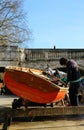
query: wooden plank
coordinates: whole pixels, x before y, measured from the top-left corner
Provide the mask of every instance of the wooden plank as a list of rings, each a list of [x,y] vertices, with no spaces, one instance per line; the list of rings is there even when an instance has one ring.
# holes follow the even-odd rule
[[[26,110],[22,109],[16,109],[16,110],[9,108],[0,108],[0,117],[4,116],[5,114],[9,114],[13,117],[26,117],[41,116],[51,116],[55,115],[53,116],[58,115],[65,115],[80,114],[84,114],[84,106],[73,106],[75,107],[69,106],[71,107],[61,107],[49,108],[51,107],[47,108],[41,108],[43,107],[35,108],[27,108]]]
[[[64,115],[79,114],[84,114],[84,107],[57,107],[53,108],[32,108],[28,109],[25,111],[19,110],[21,111],[16,110],[14,114],[17,116],[29,116],[27,117],[36,116],[50,116],[55,115],[53,116],[58,115]]]

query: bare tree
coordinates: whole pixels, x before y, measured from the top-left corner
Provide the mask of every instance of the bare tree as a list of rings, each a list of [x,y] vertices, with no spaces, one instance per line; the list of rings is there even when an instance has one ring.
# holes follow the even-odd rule
[[[25,16],[24,12],[22,8],[23,2],[22,0],[0,0],[0,44],[8,45],[13,44],[13,45],[20,44],[26,41],[28,42],[29,38],[30,40],[30,35],[31,33],[27,25],[25,20]]]

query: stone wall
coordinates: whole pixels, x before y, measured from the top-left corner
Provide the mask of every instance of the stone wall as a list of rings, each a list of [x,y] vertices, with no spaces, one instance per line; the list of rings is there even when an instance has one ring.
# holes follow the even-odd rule
[[[22,59],[26,58],[25,59],[27,60],[23,60],[23,61],[22,63],[21,58],[20,59],[21,66],[25,66],[26,64],[26,67],[31,67],[43,69],[47,67],[47,63],[51,68],[55,68],[60,67],[59,60],[61,57],[66,57],[70,59],[72,58],[76,60],[78,63],[82,63],[83,62],[80,62],[84,60],[84,49],[26,49],[22,50],[24,49],[19,49],[20,52],[19,57],[25,57],[23,58]]]
[[[84,49],[25,49],[27,48],[23,49],[17,47],[19,46],[0,46],[0,66],[10,66],[8,65],[18,66],[16,65],[21,66],[34,68],[45,69],[47,66],[47,64],[50,65],[51,68],[54,68],[60,66],[59,63],[59,59],[62,57],[72,58],[76,60],[81,63],[84,59]]]
[[[18,60],[18,47],[16,46],[0,46],[0,66],[7,66],[12,65],[16,65]]]

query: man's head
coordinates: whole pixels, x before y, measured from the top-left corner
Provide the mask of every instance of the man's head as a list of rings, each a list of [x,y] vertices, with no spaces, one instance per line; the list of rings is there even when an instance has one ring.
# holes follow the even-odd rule
[[[61,58],[59,61],[61,65],[67,65],[68,59],[64,58]]]

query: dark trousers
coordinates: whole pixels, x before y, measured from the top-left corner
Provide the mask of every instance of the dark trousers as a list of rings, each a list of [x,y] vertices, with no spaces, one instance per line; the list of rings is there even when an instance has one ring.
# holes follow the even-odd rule
[[[78,104],[78,89],[80,85],[80,83],[78,82],[76,83],[70,83],[69,91],[69,95],[70,101],[72,106],[77,106]]]

